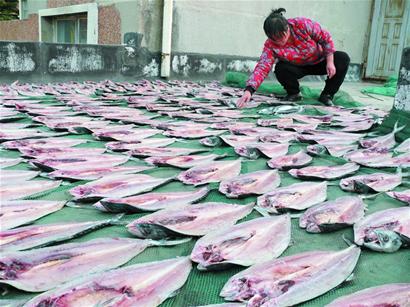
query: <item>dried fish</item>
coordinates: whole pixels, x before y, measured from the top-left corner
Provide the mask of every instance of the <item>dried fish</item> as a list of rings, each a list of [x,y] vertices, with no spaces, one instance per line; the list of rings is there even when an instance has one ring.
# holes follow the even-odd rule
[[[410,189],[402,191],[394,191],[385,193],[391,197],[406,203],[410,205]]]
[[[162,239],[167,237],[182,236],[202,236],[212,231],[222,229],[234,225],[236,221],[246,216],[252,211],[254,204],[242,205],[210,202],[190,205],[184,205],[173,208],[166,209],[144,216],[133,221],[127,225],[128,231],[136,236],[141,238]]]
[[[324,202],[307,209],[299,219],[299,226],[302,228],[306,228],[306,231],[314,233],[334,231],[354,224],[359,220],[364,217],[365,206],[360,197],[344,196],[331,201]]]
[[[11,185],[19,183],[22,183],[35,177],[40,173],[38,172],[33,171],[15,170],[2,170],[1,173],[1,181],[0,185]]]
[[[402,183],[402,176],[401,172],[395,174],[383,173],[376,173],[364,175],[359,175],[346,178],[342,179],[339,184],[341,189],[347,191],[361,193],[386,192],[393,189]]]
[[[34,292],[40,292],[52,289],[64,283],[83,276],[86,271],[87,275],[104,271],[115,268],[127,262],[150,246],[173,245],[186,242],[186,239],[177,241],[158,241],[123,238],[99,238],[85,242],[65,244],[26,251],[10,252],[0,257],[0,282],[4,283],[25,291]]]
[[[398,123],[397,121],[395,125],[392,132],[388,134],[373,138],[369,139],[365,139],[360,141],[360,145],[364,148],[371,148],[369,147],[378,148],[390,148],[394,147],[396,143],[395,138],[395,134],[405,128],[405,126],[399,127],[398,128]]]
[[[354,225],[354,240],[357,245],[362,245],[373,250],[383,252],[395,252],[402,246],[408,246],[410,243],[410,207],[399,207],[375,212],[363,218]]]
[[[165,157],[153,157],[147,158],[143,160],[150,164],[159,165],[167,165],[176,167],[184,169],[189,168],[203,164],[208,163],[212,163],[216,159],[220,159],[226,156],[224,155],[208,154],[210,155],[191,155],[181,156],[173,157],[175,156]]]
[[[61,181],[32,180],[27,182],[27,184],[15,183],[16,184],[4,185],[5,184],[0,185],[0,198],[2,201],[9,200],[14,200],[19,199],[56,188],[61,185]]]
[[[410,283],[398,283],[394,284],[387,284],[379,286],[369,288],[356,292],[352,294],[340,297],[333,301],[324,307],[348,307],[359,306],[364,304],[368,306],[407,306],[410,300],[409,296],[410,290]]]
[[[291,175],[296,178],[305,179],[326,179],[330,180],[342,178],[357,171],[361,167],[354,163],[347,163],[343,165],[331,166],[309,166],[299,169],[293,169],[287,172]]]
[[[282,170],[287,170],[293,168],[298,168],[303,167],[309,164],[310,164],[313,159],[312,157],[308,155],[303,151],[302,150],[294,154],[281,156],[272,159],[267,162],[268,166],[271,168]]]
[[[230,278],[221,291],[220,295],[229,301],[238,301],[247,302],[247,307],[268,306],[293,306],[321,295],[329,291],[337,286],[347,279],[354,269],[360,255],[360,248],[353,246],[337,252],[325,251],[318,251],[308,252],[280,258],[255,265],[237,274]]]
[[[183,286],[186,281],[191,270],[191,263],[188,257],[179,257],[176,258],[153,262],[138,264],[100,273],[76,280],[62,286],[39,295],[30,300],[25,306],[30,307],[47,305],[84,306],[158,306],[169,297],[173,295],[177,290]]]
[[[107,197],[114,197],[119,198],[139,194],[143,192],[147,192],[174,179],[174,177],[168,178],[157,178],[143,174],[113,174],[85,184],[76,186],[69,191],[75,200],[86,201],[92,201]]]
[[[117,173],[125,174],[136,173],[151,169],[151,166],[128,166],[130,167],[122,166],[116,166],[112,167],[103,167],[85,168],[62,170],[56,170],[48,174],[49,177],[53,178],[75,180],[96,180],[108,175],[119,174]]]
[[[270,192],[258,197],[257,202],[257,206],[271,213],[279,213],[291,210],[302,210],[324,201],[327,197],[327,182],[325,181],[320,183],[310,182],[296,183],[285,187],[277,188]]]
[[[44,216],[59,210],[65,205],[65,201],[54,201],[32,200],[13,200],[9,201],[3,201],[0,206],[1,211],[0,220],[0,227],[1,231],[10,229],[22,225],[32,222]]]
[[[7,230],[0,232],[0,251],[3,252],[15,251],[31,249],[31,248],[45,246],[76,237],[84,234],[93,230],[118,223],[118,216],[117,218],[97,221],[79,222],[67,222],[56,224],[35,225],[16,228],[16,229]]]
[[[186,192],[156,192],[142,194],[140,195],[123,198],[106,198],[101,200],[98,206],[93,205],[98,209],[110,212],[119,212],[134,213],[148,211],[156,211],[161,209],[172,208],[173,206],[196,203],[205,197],[209,192],[208,188],[205,187],[197,190]]]
[[[221,182],[218,191],[230,198],[235,198],[247,196],[256,194],[257,195],[266,193],[276,188],[280,185],[280,177],[277,171],[273,170],[263,170],[250,173],[243,174],[233,178],[225,180]]]
[[[182,182],[186,184],[200,185],[212,182],[219,182],[223,180],[232,178],[240,174],[241,166],[241,160],[231,160],[229,161],[216,161],[211,163],[207,165],[202,165],[196,166],[191,168],[186,171],[180,173],[177,178]]]
[[[224,268],[233,264],[244,266],[249,266],[276,258],[282,254],[289,244],[291,236],[291,224],[289,215],[282,215],[274,217],[265,217],[255,219],[235,225],[231,227],[209,233],[198,240],[191,254],[192,261],[197,262],[199,270],[210,270]]]

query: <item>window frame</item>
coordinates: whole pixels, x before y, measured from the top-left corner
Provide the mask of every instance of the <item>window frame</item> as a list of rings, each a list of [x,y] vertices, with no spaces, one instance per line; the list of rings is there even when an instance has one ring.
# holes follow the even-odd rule
[[[51,18],[55,19],[62,15],[66,15],[83,14],[87,19],[87,40],[86,44],[98,44],[98,7],[97,3],[88,3],[86,4],[75,5],[56,8],[39,10],[38,12],[39,24],[39,42],[43,41],[43,34],[42,27],[46,26],[49,27],[47,24],[46,19]],[[51,39],[56,43],[55,34],[56,33],[52,33]],[[54,25],[54,19],[51,24],[53,32],[55,28]]]
[[[82,14],[73,14],[71,15],[63,15],[57,16],[53,18],[53,41],[56,43],[67,43],[65,42],[58,42],[58,21],[65,21],[63,20],[70,21],[74,21],[75,23],[75,32],[74,43],[72,44],[87,44],[87,42],[83,43],[80,42],[80,20],[87,20],[87,26],[88,24],[88,19],[86,15]],[[87,41],[88,39],[88,34],[87,36]]]

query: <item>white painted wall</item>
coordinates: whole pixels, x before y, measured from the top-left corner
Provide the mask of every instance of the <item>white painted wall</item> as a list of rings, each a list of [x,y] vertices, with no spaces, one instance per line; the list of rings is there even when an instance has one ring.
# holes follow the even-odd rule
[[[173,51],[216,54],[223,54],[258,57],[261,51],[266,38],[263,29],[263,21],[272,8],[284,7],[288,12],[284,16],[288,18],[301,16],[308,17],[318,22],[331,33],[335,43],[336,49],[347,51],[353,63],[362,63],[364,46],[367,40],[366,35],[371,15],[372,0],[302,0],[294,1],[236,0],[174,0],[174,12]]]

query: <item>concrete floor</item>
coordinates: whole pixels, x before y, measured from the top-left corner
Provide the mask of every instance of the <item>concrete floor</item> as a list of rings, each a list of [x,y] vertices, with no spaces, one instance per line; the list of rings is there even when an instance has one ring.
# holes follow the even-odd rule
[[[394,97],[385,96],[374,94],[367,95],[360,92],[362,89],[368,87],[381,86],[383,85],[379,83],[369,82],[345,82],[340,89],[350,94],[354,100],[362,103],[366,105],[370,105],[377,108],[387,111],[390,110],[393,106]],[[314,89],[322,89],[324,85],[324,82],[316,81],[302,81],[300,85],[305,85],[310,87]]]

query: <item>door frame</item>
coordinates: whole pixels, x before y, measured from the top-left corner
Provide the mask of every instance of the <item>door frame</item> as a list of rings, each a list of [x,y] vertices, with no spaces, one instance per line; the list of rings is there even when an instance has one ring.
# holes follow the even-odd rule
[[[384,21],[384,5],[388,5],[388,0],[374,0],[373,13],[371,21],[371,28],[367,56],[367,63],[364,75],[365,78],[380,79],[385,77],[375,76],[374,74],[376,70],[377,61],[376,56],[380,50],[380,45],[376,43],[380,41],[380,36],[382,29]],[[404,0],[405,5],[404,9],[403,22],[403,26],[406,32],[410,33],[410,1]],[[400,44],[398,49],[400,53],[397,58],[400,63],[401,57],[401,51],[405,47],[404,45],[406,42],[406,38],[404,35],[403,40]],[[378,18],[381,16],[383,18]]]

